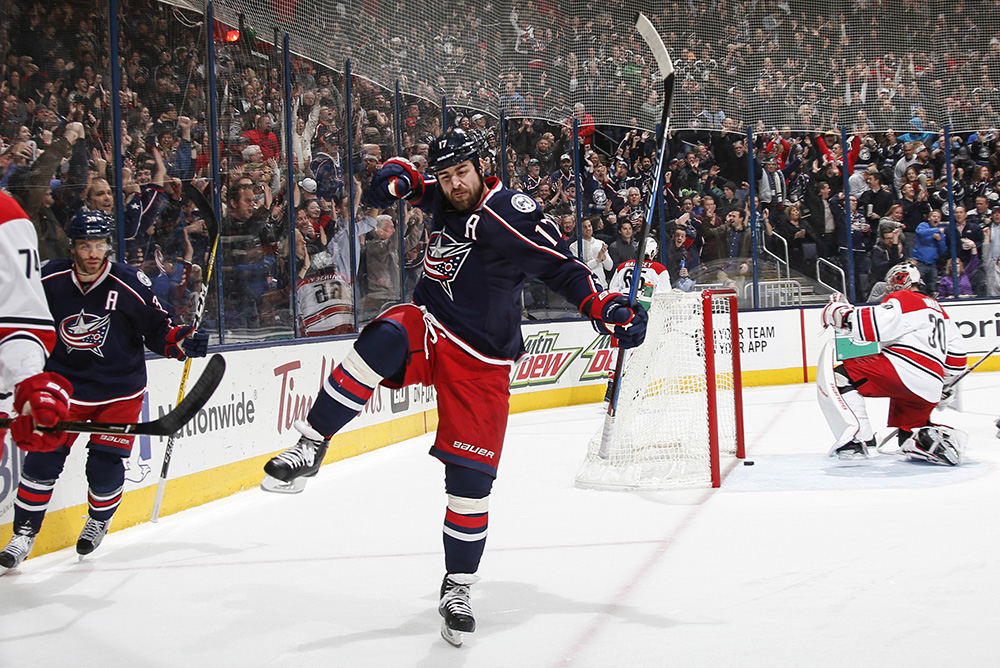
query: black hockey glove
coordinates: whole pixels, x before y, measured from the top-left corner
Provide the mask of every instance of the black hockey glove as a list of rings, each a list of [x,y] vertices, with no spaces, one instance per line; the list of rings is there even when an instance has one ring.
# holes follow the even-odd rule
[[[614,336],[622,348],[632,348],[640,345],[645,337],[648,315],[640,304],[632,308],[626,295],[604,291],[592,294],[583,301],[580,309],[583,314],[591,319],[592,324],[597,332]]]
[[[183,360],[189,357],[202,357],[207,355],[208,339],[208,333],[194,330],[193,326],[184,325],[172,328],[167,334],[165,349],[163,353],[165,357]]]
[[[413,203],[418,203],[424,194],[424,180],[413,164],[408,160],[396,157],[386,161],[382,167],[375,175],[365,193],[364,200],[371,206],[383,209],[392,206],[397,198],[404,198]]]

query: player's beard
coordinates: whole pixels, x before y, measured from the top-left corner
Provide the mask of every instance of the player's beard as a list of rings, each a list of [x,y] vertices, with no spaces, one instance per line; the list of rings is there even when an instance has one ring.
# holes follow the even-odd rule
[[[105,264],[108,260],[108,255],[106,255],[101,259],[74,257],[74,269],[78,279],[82,282],[91,282],[96,279],[103,269]]]
[[[477,188],[473,191],[469,190],[465,190],[459,193],[460,200],[456,199],[454,189],[448,196],[449,201],[456,210],[461,212],[473,210],[481,201],[485,185],[480,177]]]

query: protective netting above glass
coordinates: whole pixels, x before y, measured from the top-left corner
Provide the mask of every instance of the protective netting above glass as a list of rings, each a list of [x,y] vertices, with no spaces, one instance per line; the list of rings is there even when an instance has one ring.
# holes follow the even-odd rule
[[[654,60],[634,29],[635,12],[642,10],[659,30],[678,67],[673,126],[719,127],[728,116],[741,128],[754,123],[765,129],[825,130],[867,122],[871,130],[919,131],[950,124],[956,132],[996,124],[1000,100],[1000,7],[986,0],[918,1],[843,0],[839,2],[700,0],[673,2],[494,1],[482,3],[412,0],[221,0],[215,4],[217,18],[235,25],[241,12],[260,38],[270,42],[274,29],[290,34],[293,51],[338,70],[349,57],[355,73],[391,89],[398,78],[403,92],[485,112],[560,121],[568,117],[579,102],[598,124],[626,125],[635,117],[639,126],[652,131],[660,115]],[[175,3],[200,8],[199,1],[182,0]]]

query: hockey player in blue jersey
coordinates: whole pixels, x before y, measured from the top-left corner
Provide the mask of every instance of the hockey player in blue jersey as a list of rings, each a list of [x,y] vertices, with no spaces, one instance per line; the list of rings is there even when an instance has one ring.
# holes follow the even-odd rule
[[[74,385],[67,419],[134,423],[139,417],[146,386],[144,348],[177,360],[206,355],[208,336],[187,325],[174,326],[151,290],[151,280],[135,268],[109,259],[115,224],[110,215],[101,211],[78,211],[67,228],[72,260],[52,260],[42,268],[42,285],[55,324],[57,343],[44,368],[66,378]],[[54,487],[77,434],[34,432],[27,437],[34,451],[26,454],[14,506],[14,538],[0,554],[0,566],[13,569],[26,557],[41,526]],[[134,435],[94,434],[89,438],[86,468],[89,516],[77,543],[77,552],[83,556],[97,549],[122,498],[125,476],[123,459],[129,456]]]
[[[365,195],[370,205],[384,209],[400,197],[434,216],[422,275],[415,288],[412,303],[391,307],[363,329],[352,350],[326,379],[305,421],[295,423],[302,436],[296,445],[267,462],[264,489],[271,491],[301,491],[305,477],[315,475],[325,455],[328,438],[358,414],[379,384],[394,388],[417,383],[436,387],[439,423],[431,454],[444,462],[447,499],[443,531],[446,573],[441,588],[442,635],[453,644],[461,644],[461,634],[476,629],[468,597],[484,549],[488,520],[488,501],[502,448],[509,408],[509,382],[512,367],[524,351],[521,329],[521,293],[527,276],[537,277],[580,309],[602,333],[614,334],[625,348],[640,344],[645,336],[646,312],[630,308],[627,296],[606,292],[587,266],[573,256],[556,227],[529,195],[504,188],[497,177],[484,177],[476,140],[457,129],[438,137],[430,147],[428,166],[434,176],[421,175],[410,162],[400,158],[389,159],[374,177]]]

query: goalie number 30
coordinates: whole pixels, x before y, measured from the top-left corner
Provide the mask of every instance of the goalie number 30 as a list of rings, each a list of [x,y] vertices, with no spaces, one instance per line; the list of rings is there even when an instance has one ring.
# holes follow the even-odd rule
[[[945,326],[944,319],[935,313],[929,313],[928,318],[932,325],[932,329],[928,337],[928,345],[932,348],[937,348],[943,352],[947,350]]]

